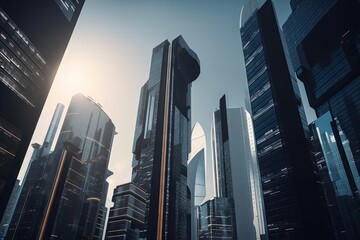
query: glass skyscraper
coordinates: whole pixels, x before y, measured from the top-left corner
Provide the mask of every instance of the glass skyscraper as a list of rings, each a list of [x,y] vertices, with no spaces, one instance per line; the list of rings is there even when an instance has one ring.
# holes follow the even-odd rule
[[[267,239],[262,192],[261,191],[261,183],[258,164],[256,156],[253,129],[250,115],[243,108],[227,108],[225,94],[220,100],[220,105],[219,110],[214,111],[212,129],[212,146],[214,166],[214,177],[216,184],[216,197],[221,198],[227,198],[229,201],[229,207],[231,210],[233,235],[233,239]],[[229,234],[226,230],[225,234]]]
[[[296,79],[292,76],[282,38],[278,25],[272,2],[268,0],[260,8],[253,0],[244,6],[241,12],[240,28],[249,90],[256,145],[262,183],[267,226],[270,239],[331,239],[327,212],[324,205],[315,166],[310,155],[307,138],[308,128],[300,97]]]
[[[5,212],[0,224],[0,239],[4,239],[7,233],[12,217],[14,213],[15,208],[19,197],[21,188],[20,184],[20,180],[16,180],[12,193],[10,198]]]
[[[6,239],[46,239],[53,237],[60,239],[90,239],[103,230],[96,228],[98,223],[103,218],[103,214],[108,186],[105,179],[112,173],[107,169],[115,128],[111,120],[96,102],[78,93],[72,99],[65,118],[54,152],[47,155],[39,155],[32,161],[26,177],[10,228]]]
[[[198,232],[199,239],[209,240],[210,239],[238,239],[234,235],[233,214],[233,210],[231,206],[233,205],[231,198],[219,197],[215,197],[212,199],[207,201],[200,206],[198,212],[199,212],[198,217],[199,234]]]
[[[335,189],[336,200],[347,198],[341,201],[340,213],[346,209],[352,209],[352,214],[344,214],[335,218],[343,223],[335,223],[336,227],[335,231],[339,240],[346,236],[347,239],[360,239],[359,231],[360,195],[359,191],[360,181],[358,173],[360,169],[360,94],[360,38],[360,2],[355,0],[337,0],[317,1],[303,0],[298,2],[292,1],[292,12],[288,19],[283,26],[284,32],[289,47],[291,59],[298,78],[304,83],[310,106],[314,108],[319,119],[314,123],[318,132],[313,131],[313,135],[317,134],[321,145],[320,151],[326,161],[329,174],[329,180],[325,175],[321,175],[325,191],[327,191],[326,182],[331,182],[330,186]],[[333,213],[331,201],[328,197],[329,213]],[[325,138],[325,135],[332,136],[330,140]],[[325,125],[332,126],[326,128]]]
[[[85,0],[75,0],[59,1],[51,0],[47,1],[7,0],[0,0],[0,7],[0,125],[0,217],[2,217],[16,179],[39,117],[58,68]],[[65,2],[71,5],[70,11],[72,12],[70,17],[66,16],[68,11],[64,7]]]
[[[84,202],[77,232],[77,238],[92,238],[96,227],[96,223],[100,208],[105,206],[106,196],[108,186],[106,180],[112,173],[108,169],[109,162],[113,138],[116,133],[114,125],[109,117],[104,111],[101,106],[90,98],[86,97],[81,94],[77,94],[72,99],[62,126],[56,146],[55,151],[61,148],[64,143],[69,142],[81,150],[81,160],[86,163],[84,194]]]
[[[311,140],[313,148],[313,152],[317,163],[323,186],[334,232],[336,239],[360,239],[360,215],[357,210],[359,207],[359,199],[353,194],[350,183],[349,174],[358,182],[360,177],[350,148],[348,139],[342,130],[337,119],[333,120],[329,112],[323,115],[310,125],[311,133]],[[342,161],[342,155],[345,155],[348,160],[346,163]],[[357,189],[360,189],[357,184]]]
[[[72,144],[66,144],[63,148],[48,155],[38,157],[32,161],[27,176],[24,180],[19,199],[17,203],[13,217],[5,239],[47,239],[52,236],[56,236],[60,239],[75,239],[76,232],[75,225],[80,216],[79,209],[81,209],[82,196],[81,191],[84,185],[84,175],[86,167],[77,155],[78,150]]]
[[[145,217],[146,203],[147,193],[143,189],[132,182],[124,184],[115,187],[113,195],[112,200],[114,204],[110,210],[106,232],[106,239],[113,240],[132,240],[143,239],[143,232],[145,221]]]
[[[142,187],[148,194],[145,227],[148,239],[190,239],[190,194],[187,184],[187,163],[191,140],[191,83],[200,75],[200,67],[198,57],[188,46],[180,35],[170,43],[166,40],[153,49],[149,79],[142,88],[140,97],[133,148],[134,155],[132,181]]]

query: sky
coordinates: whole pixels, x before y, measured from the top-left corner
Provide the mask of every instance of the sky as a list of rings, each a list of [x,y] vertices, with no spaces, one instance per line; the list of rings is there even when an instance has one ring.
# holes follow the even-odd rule
[[[114,138],[109,167],[115,173],[107,179],[110,184],[107,201],[107,207],[112,206],[111,199],[113,190],[117,185],[131,181],[132,148],[136,117],[141,86],[148,80],[152,49],[166,39],[171,41],[181,34],[190,47],[196,52],[200,60],[201,72],[199,78],[192,83],[192,126],[198,121],[204,129],[207,146],[207,165],[211,166],[210,151],[210,129],[213,113],[219,105],[219,100],[223,93],[227,95],[228,107],[245,106],[245,101],[248,97],[248,93],[239,27],[239,17],[244,0],[150,0],[86,0],[46,102],[31,143],[42,143],[57,103],[65,104],[64,117],[72,96],[80,92],[100,103],[115,125],[118,133]],[[290,13],[289,0],[273,0],[281,27]],[[23,179],[32,151],[30,146],[18,178]],[[314,115],[307,106],[308,123],[314,120]],[[207,198],[212,198],[213,188],[210,184],[207,190]],[[212,174],[207,172],[208,182],[212,183]]]

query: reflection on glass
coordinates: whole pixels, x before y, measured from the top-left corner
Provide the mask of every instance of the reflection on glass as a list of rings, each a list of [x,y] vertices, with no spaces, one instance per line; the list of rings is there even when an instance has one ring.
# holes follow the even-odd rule
[[[352,151],[350,147],[349,141],[344,133],[338,119],[333,119],[330,113],[327,112],[310,125],[312,132],[311,141],[315,158],[319,171],[332,223],[335,234],[337,238],[356,239],[360,236],[360,215],[358,210],[360,206],[359,197],[359,174],[356,167]]]

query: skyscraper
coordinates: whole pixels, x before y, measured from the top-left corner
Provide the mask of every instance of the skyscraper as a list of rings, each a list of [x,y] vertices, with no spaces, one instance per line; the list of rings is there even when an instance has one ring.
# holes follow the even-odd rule
[[[198,212],[199,212],[198,217],[199,234],[199,239],[209,240],[210,239],[238,239],[234,238],[233,211],[231,207],[232,203],[231,198],[219,197],[215,197],[212,199],[207,201],[200,206]]]
[[[57,105],[51,121],[50,124],[49,128],[46,134],[44,141],[42,145],[41,155],[43,156],[49,154],[54,141],[55,135],[59,125],[62,114],[64,109],[64,105],[59,103]]]
[[[351,222],[345,223],[345,235],[350,239],[360,238],[359,232],[355,234],[351,228],[359,229],[359,220],[356,216],[360,214],[360,196],[359,192],[360,180],[358,176],[360,169],[360,94],[360,42],[359,38],[360,32],[360,1],[352,0],[347,1],[341,0],[315,1],[303,0],[293,5],[291,14],[283,27],[285,36],[289,46],[291,59],[298,78],[304,83],[310,106],[315,109],[317,116],[321,119],[315,124],[320,133],[319,140],[323,143],[327,142],[323,134],[334,135],[330,145],[337,154],[330,158],[326,150],[322,149],[325,159],[329,160],[329,167],[336,163],[344,172],[341,178],[345,188],[350,188],[350,192],[346,193],[349,200],[340,210],[351,208],[355,215],[338,217],[343,220],[352,218]],[[331,124],[331,131],[322,129],[322,124],[316,124],[325,121],[327,118],[327,125]],[[343,193],[337,191],[336,195],[337,199],[344,198]],[[340,182],[330,176],[331,182],[335,186]],[[327,179],[322,179],[324,183]],[[300,28],[297,26],[305,26]]]
[[[213,116],[212,133],[212,141],[213,159],[215,168],[216,193],[218,197],[228,198],[231,205],[229,208],[232,209],[234,218],[233,222],[234,234],[233,238],[242,239],[267,239],[266,227],[265,226],[263,199],[261,191],[261,183],[257,160],[255,152],[255,147],[252,123],[248,113],[243,108],[227,108],[225,94],[220,100],[219,110],[215,111]]]
[[[205,158],[206,150],[206,141],[205,134],[202,127],[200,123],[196,122],[192,130],[191,141],[191,149],[187,166],[187,184],[191,194],[191,239],[198,239],[198,224],[197,215],[198,217],[197,209],[202,203],[206,195],[206,168],[205,164],[206,162]]]
[[[15,230],[19,224],[15,224],[20,221],[23,215],[23,208],[27,205],[27,201],[28,197],[36,183],[38,176],[37,174],[43,170],[44,165],[45,161],[40,161],[39,159],[44,156],[47,156],[43,159],[47,159],[47,157],[53,144],[54,137],[58,127],[62,114],[64,108],[63,104],[58,103],[56,107],[49,126],[47,133],[45,137],[42,145],[36,143],[32,144],[33,149],[34,149],[27,168],[21,188],[19,190],[19,195],[18,200],[15,204],[14,209],[14,213],[10,220],[9,224],[10,230],[8,235],[8,239],[13,236]],[[28,177],[30,171],[30,175],[28,179]],[[34,166],[32,165],[34,162]]]
[[[76,221],[79,217],[79,210],[82,202],[81,191],[84,185],[84,178],[80,176],[84,174],[86,167],[77,156],[78,150],[73,145],[66,143],[63,148],[48,155],[40,156],[33,160],[23,184],[18,202],[15,209],[7,235],[5,239],[49,239],[52,235],[56,236],[60,239],[72,239],[76,232],[74,228]],[[60,226],[54,223],[60,219],[63,228],[59,231],[56,228]],[[77,178],[73,177],[79,173]],[[73,176],[72,178],[67,177]]]
[[[21,188],[20,184],[20,180],[17,180],[15,185],[14,186],[12,193],[7,206],[6,210],[0,223],[0,239],[4,239],[7,233],[13,214],[18,200]]]
[[[336,239],[360,239],[360,225],[359,200],[353,193],[351,188],[349,176],[346,170],[351,170],[351,175],[359,184],[359,172],[356,167],[354,159],[348,141],[337,120],[332,120],[330,113],[326,113],[319,118],[310,125],[311,132],[312,152],[313,152],[317,163],[322,184],[324,190],[334,232]],[[342,160],[342,154],[349,160],[344,164]],[[342,145],[342,148],[337,147]],[[358,184],[357,189],[360,187]]]
[[[110,119],[98,104],[91,99],[77,93],[72,99],[65,118],[54,152],[48,155],[40,156],[33,160],[27,175],[16,210],[17,214],[13,218],[7,239],[46,239],[50,237],[56,237],[60,239],[90,239],[103,230],[95,231],[97,222],[103,218],[103,214],[107,187],[106,178],[112,173],[107,170],[115,128]]]
[[[77,238],[91,239],[94,233],[99,212],[100,206],[105,207],[107,188],[107,184],[106,179],[112,174],[108,169],[110,154],[114,135],[116,134],[114,125],[109,117],[98,103],[96,103],[90,98],[86,97],[81,94],[77,94],[72,99],[70,104],[56,145],[55,150],[60,149],[65,142],[69,142],[79,149],[81,158],[86,164],[84,194],[84,201],[82,209],[81,217],[77,231]]]
[[[190,226],[187,225],[190,218],[190,193],[187,187],[187,162],[190,149],[191,123],[191,83],[197,78],[200,73],[199,61],[196,54],[189,47],[180,35],[171,42],[165,41],[153,49],[149,79],[146,84],[142,87],[137,118],[133,151],[134,155],[132,180],[144,189],[149,195],[147,202],[147,210],[145,222],[148,239],[190,239]]]
[[[241,130],[242,142],[243,144],[240,148],[246,161],[245,164],[243,161],[243,167],[248,175],[247,178],[248,178],[251,198],[251,203],[252,211],[251,215],[253,223],[255,234],[256,239],[264,240],[268,239],[268,233],[266,225],[266,219],[265,214],[264,203],[261,178],[259,166],[256,149],[256,144],[251,114],[243,108],[240,108]],[[248,204],[247,201],[245,201],[242,206],[247,208]]]
[[[309,152],[307,138],[308,130],[305,116],[296,80],[293,76],[287,61],[287,57],[278,25],[272,2],[268,0],[259,8],[253,0],[243,7],[241,11],[240,27],[250,98],[256,144],[262,184],[267,225],[270,239],[331,239],[330,232],[328,228],[328,217],[324,205],[314,165]]]
[[[16,179],[39,117],[58,68],[85,0],[68,0],[34,1],[20,0],[16,1],[8,0],[0,0],[0,7],[0,125],[0,217],[2,217]]]
[[[106,239],[113,240],[133,240],[142,239],[145,221],[145,217],[146,203],[147,193],[143,189],[132,182],[124,184],[115,187],[113,195],[112,200],[114,204],[110,210],[106,232]]]

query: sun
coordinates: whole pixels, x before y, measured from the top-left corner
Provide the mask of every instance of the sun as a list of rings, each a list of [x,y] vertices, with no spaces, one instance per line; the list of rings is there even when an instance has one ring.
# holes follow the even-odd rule
[[[82,67],[72,66],[68,66],[59,73],[59,77],[60,85],[61,85],[63,89],[68,89],[66,90],[78,93],[76,92],[82,92],[85,86],[85,72],[80,68]]]

